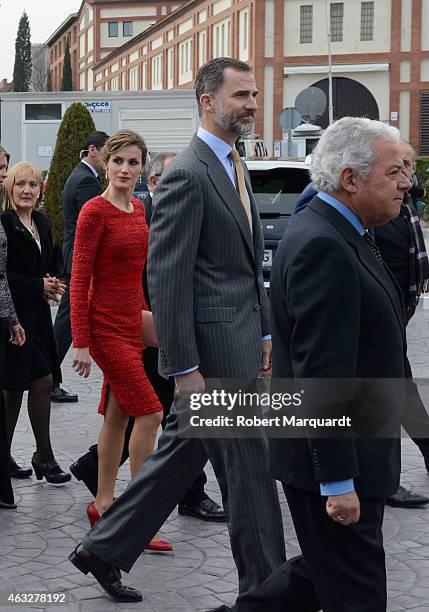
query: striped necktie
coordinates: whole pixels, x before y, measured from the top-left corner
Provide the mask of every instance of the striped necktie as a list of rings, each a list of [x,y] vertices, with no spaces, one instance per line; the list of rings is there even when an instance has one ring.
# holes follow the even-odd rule
[[[368,245],[370,247],[371,251],[381,265],[384,263],[382,258],[381,253],[377,245],[375,240],[371,234],[366,230],[365,231],[362,237]]]
[[[243,164],[238,152],[234,147],[229,154],[230,159],[232,160],[239,193],[240,197],[242,203],[248,219],[251,231],[252,231],[252,216],[250,204],[249,194],[248,194],[245,182]]]

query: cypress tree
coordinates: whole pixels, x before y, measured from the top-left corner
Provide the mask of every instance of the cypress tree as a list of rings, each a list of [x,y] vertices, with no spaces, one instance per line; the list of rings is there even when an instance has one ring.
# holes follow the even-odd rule
[[[91,132],[95,131],[95,126],[90,112],[80,103],[73,103],[66,111],[59,128],[54,152],[49,171],[48,187],[45,202],[45,212],[51,219],[53,223],[52,230],[55,244],[60,244],[63,238],[63,207],[62,200],[64,185],[72,171],[79,161],[79,154],[85,141]]]
[[[15,46],[15,60],[13,76],[13,92],[25,92],[29,91],[31,82],[32,70],[31,45],[30,34],[30,26],[28,17],[26,12],[24,11],[19,22]]]
[[[72,72],[70,51],[68,39],[67,41],[64,54],[64,59],[62,76],[61,91],[73,91],[73,81]]]

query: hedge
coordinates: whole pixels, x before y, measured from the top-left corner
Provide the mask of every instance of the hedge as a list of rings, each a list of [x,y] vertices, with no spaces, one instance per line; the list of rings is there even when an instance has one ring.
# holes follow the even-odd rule
[[[80,159],[79,155],[84,143],[91,132],[95,131],[95,126],[90,112],[80,103],[73,103],[66,111],[59,128],[54,152],[49,171],[47,192],[45,202],[45,212],[51,219],[53,223],[52,229],[55,245],[61,244],[63,237],[63,206],[62,201],[64,185],[67,179]]]

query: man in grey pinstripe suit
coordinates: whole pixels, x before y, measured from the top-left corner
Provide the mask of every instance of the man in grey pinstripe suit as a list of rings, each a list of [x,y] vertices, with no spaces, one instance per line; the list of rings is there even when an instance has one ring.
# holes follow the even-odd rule
[[[195,85],[200,115],[200,128],[189,146],[172,161],[160,180],[154,200],[148,263],[148,283],[155,323],[168,374],[175,377],[177,399],[204,390],[204,378],[256,378],[261,370],[270,370],[271,344],[268,301],[262,279],[263,238],[248,175],[246,170],[247,209],[237,190],[233,163],[230,154],[238,137],[252,130],[257,91],[254,77],[248,64],[227,58],[218,58],[203,66],[198,73]],[[238,571],[240,596],[260,584],[285,558],[283,532],[277,490],[266,469],[267,448],[265,439],[199,439],[178,437],[177,411],[173,407],[157,451],[149,458],[123,494],[109,509],[69,559],[82,571],[91,572],[107,592],[118,600],[135,599],[135,594],[122,585],[119,574],[112,566],[128,571],[209,458],[213,465],[221,490],[228,523],[232,551]]]

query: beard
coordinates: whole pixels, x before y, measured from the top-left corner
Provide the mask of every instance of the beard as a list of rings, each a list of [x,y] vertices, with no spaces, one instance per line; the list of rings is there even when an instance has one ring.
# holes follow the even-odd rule
[[[238,137],[247,135],[253,133],[254,121],[253,116],[242,117],[242,118],[228,114],[222,107],[216,105],[214,120],[217,125],[227,132],[234,134]]]

